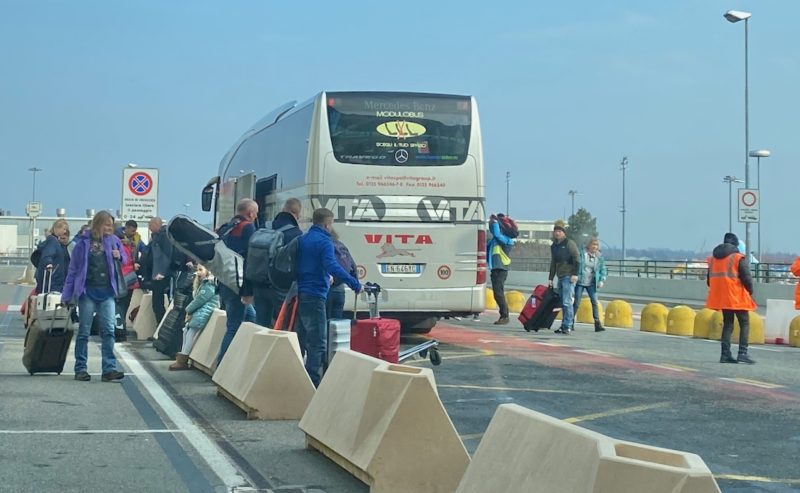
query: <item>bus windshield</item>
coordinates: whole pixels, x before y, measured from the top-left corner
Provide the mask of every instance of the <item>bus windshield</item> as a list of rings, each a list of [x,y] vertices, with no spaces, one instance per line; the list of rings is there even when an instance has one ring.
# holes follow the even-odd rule
[[[327,111],[331,142],[336,158],[340,163],[397,166],[448,166],[464,164],[469,146],[471,123],[471,104],[470,97],[391,93],[353,93],[327,93]]]

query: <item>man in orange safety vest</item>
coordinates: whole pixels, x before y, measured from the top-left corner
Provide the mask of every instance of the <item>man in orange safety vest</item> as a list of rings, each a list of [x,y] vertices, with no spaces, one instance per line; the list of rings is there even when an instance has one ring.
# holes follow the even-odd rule
[[[743,363],[752,364],[756,363],[747,355],[749,331],[749,312],[756,309],[756,305],[752,297],[753,285],[748,261],[738,248],[739,241],[736,235],[732,233],[725,233],[724,242],[716,247],[713,251],[712,257],[708,257],[708,275],[707,282],[709,290],[706,307],[715,310],[721,310],[723,315],[723,329],[721,339],[721,354],[720,363]],[[734,315],[739,320],[740,332],[738,351],[738,357],[734,359],[731,353],[731,338],[734,327]]]

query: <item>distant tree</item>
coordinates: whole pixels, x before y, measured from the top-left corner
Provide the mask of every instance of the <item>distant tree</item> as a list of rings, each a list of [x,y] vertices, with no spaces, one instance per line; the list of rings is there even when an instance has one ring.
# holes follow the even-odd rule
[[[585,245],[588,240],[598,235],[597,229],[596,220],[585,208],[579,208],[575,214],[569,217],[566,232],[568,237],[580,245]]]

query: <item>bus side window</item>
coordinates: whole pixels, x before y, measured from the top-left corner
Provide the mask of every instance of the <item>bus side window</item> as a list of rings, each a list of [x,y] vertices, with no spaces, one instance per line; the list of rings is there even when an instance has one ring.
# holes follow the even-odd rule
[[[277,182],[277,173],[269,177],[260,179],[256,183],[255,199],[259,207],[258,224],[263,227],[265,225],[270,224],[275,214],[275,194]]]

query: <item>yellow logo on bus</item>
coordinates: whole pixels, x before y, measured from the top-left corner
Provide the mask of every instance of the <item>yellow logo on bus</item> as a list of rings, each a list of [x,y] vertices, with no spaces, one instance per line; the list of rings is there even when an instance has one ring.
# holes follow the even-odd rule
[[[381,124],[376,128],[377,132],[385,136],[400,139],[412,137],[417,137],[425,134],[426,128],[422,125],[417,123],[404,121],[389,121]]]

